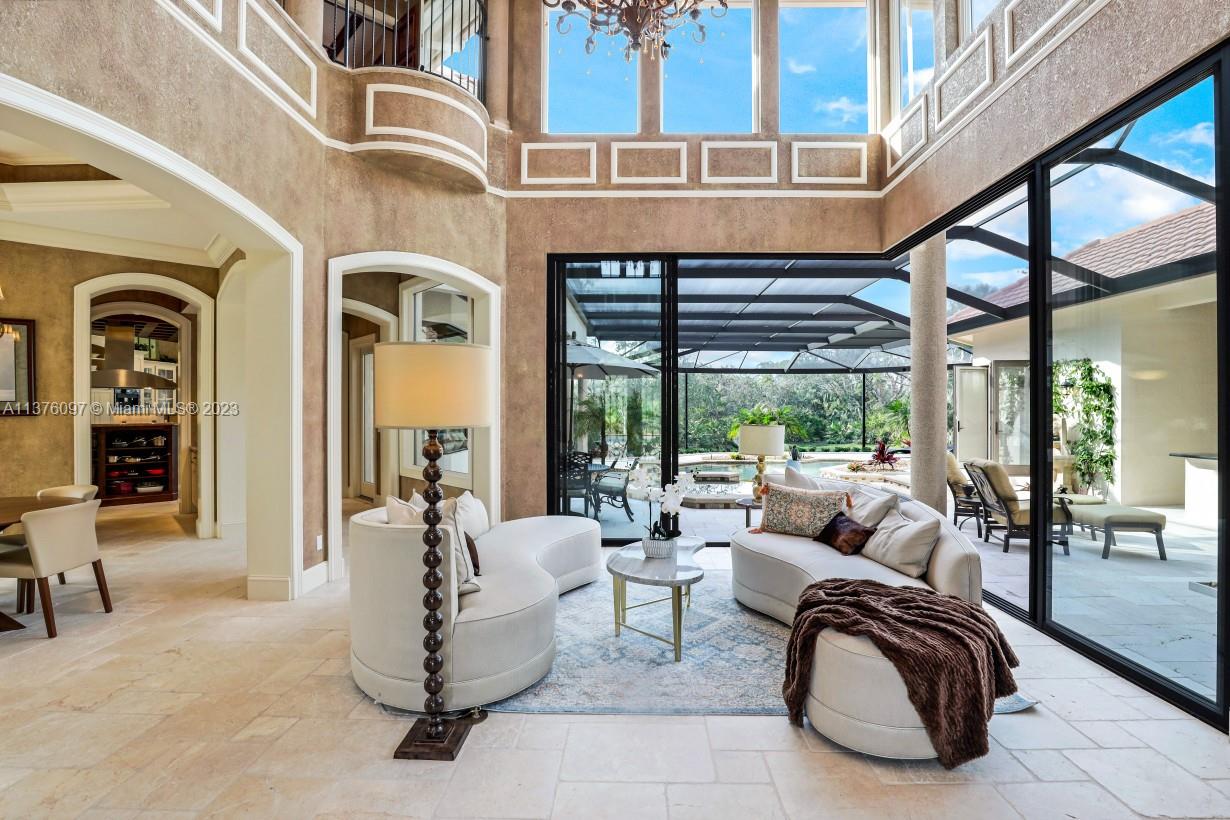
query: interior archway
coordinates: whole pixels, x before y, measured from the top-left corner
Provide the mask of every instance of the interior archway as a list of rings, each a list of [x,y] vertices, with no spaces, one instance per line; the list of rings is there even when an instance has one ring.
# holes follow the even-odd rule
[[[219,326],[243,322],[259,343],[245,349],[227,345],[215,361],[219,372],[260,374],[260,379],[246,379],[239,423],[244,435],[223,439],[221,449],[229,451],[227,464],[241,472],[244,503],[238,517],[228,516],[232,534],[243,537],[247,554],[247,593],[250,598],[281,600],[295,598],[303,588],[302,416],[302,244],[268,214],[237,191],[170,149],[96,112],[6,75],[0,75],[0,115],[8,132],[71,156],[126,181],[208,223],[246,253],[245,263],[234,266],[222,284],[243,279],[243,299],[224,301],[227,317],[217,316]],[[83,373],[74,373],[74,397],[84,383],[88,402],[88,332],[84,338]],[[75,456],[80,465],[81,436],[81,418],[74,422]],[[82,293],[102,292],[110,285],[93,280]],[[82,315],[73,315],[76,328],[89,321],[88,297]],[[259,317],[245,307],[249,302],[262,305]],[[230,514],[238,509],[230,496]],[[204,521],[218,521],[214,511]],[[248,496],[260,503],[245,503]]]
[[[473,341],[491,346],[498,362],[500,355],[502,306],[500,286],[476,273],[453,262],[421,254],[392,251],[375,251],[332,258],[329,263],[327,305],[328,368],[327,373],[327,513],[330,550],[329,571],[330,578],[343,577],[345,557],[342,553],[342,431],[341,408],[342,370],[341,322],[344,309],[342,291],[343,277],[349,274],[371,272],[389,272],[420,277],[453,287],[473,299]],[[500,432],[497,424],[491,428],[474,431],[473,491],[486,505],[493,523],[500,521]],[[500,395],[499,372],[497,367],[493,373],[495,395]]]

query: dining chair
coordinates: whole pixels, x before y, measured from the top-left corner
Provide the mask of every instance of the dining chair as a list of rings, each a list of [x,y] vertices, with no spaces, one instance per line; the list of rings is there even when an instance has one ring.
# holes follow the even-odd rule
[[[48,577],[91,563],[105,612],[111,613],[113,609],[99,551],[95,527],[100,501],[92,500],[77,504],[27,513],[22,518],[26,541],[26,547],[0,552],[0,577],[18,578],[18,613],[32,613],[34,609],[34,590],[37,586],[48,637],[53,638],[57,636],[52,598]]]
[[[75,499],[81,501],[90,501],[96,497],[98,490],[97,485],[87,484],[72,484],[49,487],[39,490],[35,496],[40,499],[54,497]],[[18,523],[0,531],[0,547],[9,546],[25,546],[25,536],[22,524]],[[67,584],[64,573],[58,573],[57,578],[61,585]]]

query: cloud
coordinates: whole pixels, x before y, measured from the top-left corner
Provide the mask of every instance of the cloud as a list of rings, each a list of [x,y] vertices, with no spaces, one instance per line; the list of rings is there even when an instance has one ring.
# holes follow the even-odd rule
[[[1000,271],[969,273],[962,274],[961,278],[967,280],[996,288],[1004,287],[1017,281],[1025,274],[1025,270],[1010,270],[1008,271]]]
[[[847,96],[843,96],[836,99],[829,100],[819,99],[813,105],[813,112],[822,113],[843,123],[854,122],[867,113],[868,107],[866,103],[857,103]]]
[[[1143,177],[1115,167],[1093,166],[1052,188],[1052,235],[1055,250],[1064,256],[1087,242],[1104,238],[1155,220],[1197,204],[1199,200]],[[1070,166],[1061,166],[1065,172]]]
[[[1157,135],[1156,141],[1162,145],[1185,144],[1210,148],[1214,148],[1215,142],[1214,126],[1212,122],[1200,122],[1188,128]]]
[[[800,75],[815,73],[817,69],[814,64],[806,63],[801,63],[792,57],[787,57],[787,69],[791,74]]]

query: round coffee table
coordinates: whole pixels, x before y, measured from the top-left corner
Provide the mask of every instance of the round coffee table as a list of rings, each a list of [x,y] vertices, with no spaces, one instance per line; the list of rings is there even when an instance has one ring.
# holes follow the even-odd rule
[[[695,562],[695,554],[704,548],[705,542],[700,537],[679,537],[676,555],[672,558],[646,558],[640,541],[629,544],[612,555],[607,562],[607,569],[613,579],[615,630],[616,637],[625,628],[673,646],[675,662],[682,660],[682,630],[685,594],[690,608],[692,585],[704,579],[704,571]],[[672,638],[663,637],[630,625],[627,621],[627,610],[667,601],[671,601],[673,632]],[[627,586],[628,582],[649,586],[671,588],[670,598],[661,598],[631,606],[627,605]]]

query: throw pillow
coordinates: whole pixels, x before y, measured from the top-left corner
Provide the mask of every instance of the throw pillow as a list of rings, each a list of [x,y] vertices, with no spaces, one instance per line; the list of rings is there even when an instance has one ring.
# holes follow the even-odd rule
[[[463,536],[465,540],[467,549],[474,569],[474,576],[481,576],[480,564],[476,542],[469,532],[464,532]]]
[[[784,476],[784,485],[788,487],[811,490],[821,489],[812,478],[791,466],[786,466]]]
[[[874,527],[878,526],[888,513],[898,509],[899,497],[893,493],[874,492],[860,489],[852,492],[852,510],[850,515],[857,520],[867,526]]]
[[[863,548],[861,555],[913,578],[921,577],[927,572],[930,557],[938,541],[941,522],[937,519],[911,521],[896,511],[886,516]]]
[[[457,498],[452,498],[445,501],[443,505],[440,529],[445,530],[454,555],[454,571],[460,594],[464,594],[461,590],[462,585],[473,580],[475,573],[466,544],[464,532],[457,519]]]
[[[843,492],[830,492],[790,488],[776,484],[762,498],[763,509],[761,528],[766,531],[815,538],[838,513],[846,509],[849,497]]]
[[[464,531],[475,538],[482,536],[490,529],[489,517],[485,507],[482,502],[472,495],[470,491],[466,491],[457,498],[457,513],[458,519]]]
[[[404,501],[392,495],[387,496],[386,507],[387,523],[394,525],[413,525],[422,523],[422,513],[427,509],[427,504],[419,493],[414,492],[408,501]]]
[[[874,527],[865,526],[857,520],[843,513],[838,513],[814,540],[827,544],[847,556],[856,554],[863,550],[867,542],[876,531]]]

